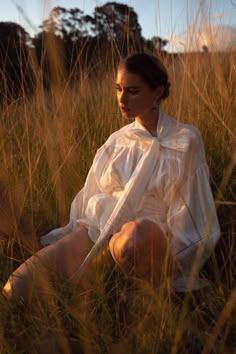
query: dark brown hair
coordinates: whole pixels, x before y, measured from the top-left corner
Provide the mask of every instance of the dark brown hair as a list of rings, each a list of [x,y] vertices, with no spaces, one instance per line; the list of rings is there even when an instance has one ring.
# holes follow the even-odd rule
[[[143,53],[136,53],[128,56],[122,59],[118,67],[125,67],[129,73],[133,73],[138,75],[148,84],[151,89],[154,89],[162,85],[164,89],[163,94],[159,99],[163,100],[169,96],[169,92],[170,84],[167,71],[160,59],[155,56],[151,54]]]

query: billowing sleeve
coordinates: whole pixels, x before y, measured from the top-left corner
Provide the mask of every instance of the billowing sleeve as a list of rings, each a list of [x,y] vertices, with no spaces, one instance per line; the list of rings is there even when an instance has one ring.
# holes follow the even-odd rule
[[[94,195],[100,193],[100,188],[98,182],[96,173],[98,165],[104,165],[104,157],[108,158],[107,154],[103,153],[105,149],[103,145],[97,152],[93,161],[93,163],[89,171],[83,188],[76,196],[73,201],[71,205],[70,214],[70,223],[75,227],[78,219],[83,219],[85,216],[85,212],[89,199]]]
[[[85,218],[85,212],[87,204],[91,196],[100,192],[100,189],[95,175],[96,167],[99,163],[101,164],[105,162],[100,159],[104,149],[103,145],[97,152],[94,159],[91,167],[87,176],[84,186],[78,193],[75,197],[71,205],[70,212],[70,216],[69,223],[62,227],[53,230],[48,233],[40,238],[40,241],[43,246],[45,246],[56,242],[69,233],[77,226],[77,220]],[[103,156],[107,156],[106,154]]]
[[[174,258],[173,287],[178,291],[185,291],[189,289],[198,289],[206,285],[198,277],[199,271],[212,252],[220,236],[220,230],[211,189],[209,183],[208,167],[205,158],[204,150],[200,135],[197,138],[191,139],[189,150],[186,154],[186,158],[183,164],[183,170],[182,177],[179,182],[173,182],[172,195],[167,218],[168,227],[172,236],[171,243]]]

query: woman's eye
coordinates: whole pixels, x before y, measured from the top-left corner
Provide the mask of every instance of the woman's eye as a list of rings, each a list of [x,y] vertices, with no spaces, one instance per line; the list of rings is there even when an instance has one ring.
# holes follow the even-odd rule
[[[125,92],[129,94],[134,95],[138,94],[139,91],[138,90],[128,89],[126,90],[124,90],[124,93]],[[120,93],[123,92],[123,91],[123,89],[120,87],[115,87],[115,90]]]

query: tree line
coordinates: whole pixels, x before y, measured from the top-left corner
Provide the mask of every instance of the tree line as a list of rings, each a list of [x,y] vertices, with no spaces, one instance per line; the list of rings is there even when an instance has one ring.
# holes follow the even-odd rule
[[[119,58],[133,51],[142,51],[147,49],[153,52],[163,51],[167,41],[157,36],[146,40],[142,35],[142,30],[138,20],[138,16],[132,7],[114,2],[109,2],[104,5],[95,8],[92,16],[87,15],[78,8],[67,9],[63,7],[55,7],[51,12],[48,18],[41,24],[39,32],[32,38],[21,25],[11,22],[0,22],[0,102],[7,102],[33,94],[37,86],[39,76],[41,79],[41,83],[44,89],[49,90],[55,85],[74,84],[78,82],[83,69],[96,68],[102,63],[103,67],[113,60],[115,66]]]

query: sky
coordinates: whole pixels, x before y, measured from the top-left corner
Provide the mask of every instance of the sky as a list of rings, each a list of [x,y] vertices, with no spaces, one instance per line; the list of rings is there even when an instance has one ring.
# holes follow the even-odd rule
[[[139,22],[141,26],[143,35],[146,39],[150,39],[154,36],[158,36],[169,41],[169,45],[165,48],[169,51],[200,50],[204,44],[210,49],[228,49],[236,46],[236,0],[128,0],[124,1],[120,0],[115,2],[125,4],[133,8],[138,15]],[[90,0],[0,0],[0,21],[10,21],[18,23],[28,31],[32,35],[39,31],[39,26],[49,15],[53,7],[60,6],[67,8],[78,8],[86,14],[92,15],[96,6],[100,6],[109,1]]]

